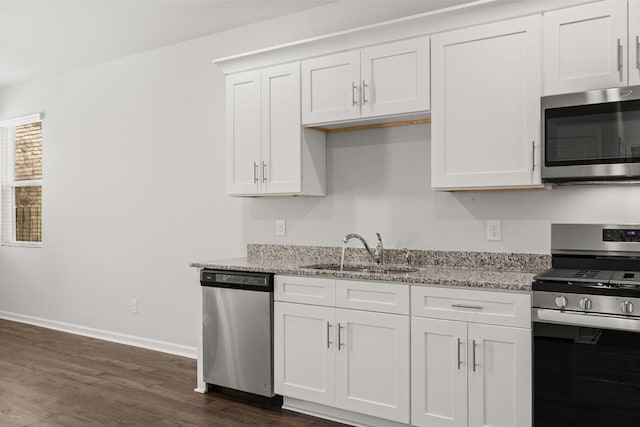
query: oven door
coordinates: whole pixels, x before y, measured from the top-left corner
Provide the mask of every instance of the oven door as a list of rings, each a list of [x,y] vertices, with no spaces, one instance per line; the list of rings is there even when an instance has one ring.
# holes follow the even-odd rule
[[[640,426],[640,320],[626,317],[604,316],[533,308],[534,354],[534,426],[539,427],[583,427]]]
[[[543,139],[544,143],[542,177],[545,182],[555,182],[589,180],[616,180],[640,177],[640,86],[630,87],[555,96],[543,97],[541,102],[543,109]]]

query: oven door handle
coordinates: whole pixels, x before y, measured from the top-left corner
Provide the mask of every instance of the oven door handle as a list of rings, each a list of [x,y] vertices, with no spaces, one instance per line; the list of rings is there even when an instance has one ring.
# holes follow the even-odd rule
[[[596,328],[620,330],[634,332],[640,332],[640,319],[635,318],[587,313],[580,313],[546,309],[532,308],[532,318],[533,322]]]

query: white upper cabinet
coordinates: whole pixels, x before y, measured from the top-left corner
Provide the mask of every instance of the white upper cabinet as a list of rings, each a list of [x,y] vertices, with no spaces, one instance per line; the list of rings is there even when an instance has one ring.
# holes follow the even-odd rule
[[[302,61],[302,123],[306,125],[345,121],[362,118],[377,117],[429,110],[429,38],[425,36],[381,45],[324,56]]]
[[[640,85],[640,2],[635,0],[629,2],[629,81],[629,85]]]
[[[226,80],[226,100],[227,178],[227,194],[256,194],[259,190],[259,182],[257,178],[258,163],[260,159],[261,112],[260,107],[260,71],[256,70],[228,76]]]
[[[629,64],[628,59],[627,0],[609,0],[544,13],[544,95],[575,92],[604,88],[623,86],[628,84],[627,72]],[[635,0],[630,2],[630,7],[634,7]]]
[[[302,61],[302,120],[303,124],[335,121],[340,120],[346,120],[360,117],[359,104],[360,58],[359,51],[350,51]]]
[[[262,69],[262,127],[261,150],[261,175],[264,193],[298,193],[302,191],[301,168],[302,145],[301,140],[300,104],[300,65],[296,63]]]
[[[227,194],[252,196],[267,195],[324,195],[325,171],[325,135],[320,132],[301,128],[300,113],[300,66],[298,62],[229,75],[226,82],[227,110]]]
[[[541,185],[539,162],[540,148],[541,44],[541,17],[537,15],[437,34],[431,37],[432,69],[432,139],[431,143],[432,189],[475,189],[536,187]]]
[[[362,117],[372,117],[428,110],[430,106],[429,79],[429,42],[427,37],[407,40],[370,47],[361,50],[361,71],[362,79],[361,86],[362,94],[361,99]]]

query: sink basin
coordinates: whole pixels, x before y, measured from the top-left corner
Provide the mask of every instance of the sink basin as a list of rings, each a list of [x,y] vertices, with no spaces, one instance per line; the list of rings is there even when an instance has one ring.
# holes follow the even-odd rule
[[[362,265],[346,264],[341,268],[340,264],[331,263],[329,264],[317,264],[300,267],[302,268],[320,270],[326,270],[348,272],[374,273],[379,274],[403,274],[412,273],[418,271],[418,268],[398,266],[388,266],[390,267],[374,265]]]

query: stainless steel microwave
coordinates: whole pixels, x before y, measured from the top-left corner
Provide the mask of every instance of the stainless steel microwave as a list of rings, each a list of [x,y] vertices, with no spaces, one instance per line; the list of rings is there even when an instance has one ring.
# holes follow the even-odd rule
[[[625,181],[640,181],[640,86],[627,87],[542,97],[541,101],[542,113],[542,181],[551,183]]]

